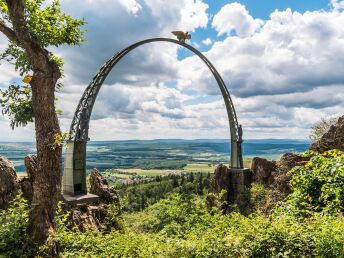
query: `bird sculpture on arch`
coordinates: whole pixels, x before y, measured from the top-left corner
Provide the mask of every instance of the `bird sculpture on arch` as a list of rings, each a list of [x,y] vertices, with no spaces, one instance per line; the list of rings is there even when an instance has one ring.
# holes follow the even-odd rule
[[[172,31],[172,34],[174,34],[180,42],[184,43],[187,41],[185,40],[190,40],[191,38],[191,34],[189,32],[177,31]]]

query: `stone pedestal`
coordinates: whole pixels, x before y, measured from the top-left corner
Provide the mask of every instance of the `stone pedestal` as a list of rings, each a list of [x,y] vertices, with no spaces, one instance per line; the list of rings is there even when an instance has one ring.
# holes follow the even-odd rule
[[[223,190],[227,191],[222,197],[222,202],[224,202],[220,207],[214,198],[207,198],[207,204],[209,208],[216,206],[226,213],[237,210],[244,212],[249,203],[247,196],[247,191],[250,185],[252,176],[250,170],[246,168],[242,169],[234,168],[229,168],[221,164],[216,168],[214,175],[209,191],[213,193],[218,194]]]
[[[71,204],[76,204],[74,205],[90,203],[94,203],[99,201],[99,196],[98,196],[94,194],[89,193],[85,194],[72,196],[67,194],[63,194],[63,199],[67,202]]]
[[[230,206],[237,206],[232,208],[237,208],[241,211],[242,211],[246,208],[248,204],[247,191],[251,183],[251,179],[252,177],[250,169],[245,168],[241,169],[237,168],[230,168],[230,172],[229,193],[229,197],[228,201]]]

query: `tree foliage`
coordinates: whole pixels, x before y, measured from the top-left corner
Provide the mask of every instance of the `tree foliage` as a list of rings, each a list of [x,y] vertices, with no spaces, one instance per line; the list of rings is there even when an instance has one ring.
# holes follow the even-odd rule
[[[21,85],[11,85],[8,89],[0,91],[1,95],[0,103],[2,107],[2,114],[10,117],[10,125],[12,129],[19,126],[26,126],[28,123],[33,121],[32,95],[30,87],[27,85],[19,86]]]
[[[140,211],[161,200],[175,193],[190,195],[196,194],[201,196],[208,191],[210,179],[210,173],[205,178],[202,173],[192,173],[194,178],[193,182],[188,182],[185,180],[185,176],[189,178],[191,173],[183,173],[182,175],[170,175],[166,177],[156,176],[154,181],[146,182],[140,182],[132,184],[115,184],[115,188],[120,195],[123,203],[123,210],[129,212],[135,212]]]
[[[80,28],[85,24],[84,20],[75,19],[68,15],[63,13],[60,8],[60,4],[58,0],[53,0],[48,4],[43,0],[25,0],[25,21],[33,41],[37,43],[45,49],[51,46],[57,47],[64,44],[73,45],[78,45],[84,41],[83,35],[85,31]],[[28,123],[33,121],[32,103],[30,88],[26,85],[12,85],[6,90],[0,91],[1,103],[3,108],[2,113],[10,117],[11,121],[11,127],[24,126]],[[31,58],[17,39],[14,33],[9,39],[9,43],[6,49],[0,55],[0,60],[4,60],[9,62],[14,65],[16,71],[21,75],[33,73],[33,67]],[[10,32],[12,29],[12,21],[9,16],[8,6],[4,0],[0,0],[0,26],[3,28],[8,28]],[[51,61],[55,62],[62,72],[63,60],[48,50],[46,50]],[[61,87],[61,82],[56,85],[57,89]]]
[[[311,127],[311,131],[309,137],[311,140],[311,141],[315,142],[319,140],[329,129],[331,126],[332,125],[336,123],[337,119],[335,118],[327,118],[329,119],[322,118],[321,120],[316,123]]]

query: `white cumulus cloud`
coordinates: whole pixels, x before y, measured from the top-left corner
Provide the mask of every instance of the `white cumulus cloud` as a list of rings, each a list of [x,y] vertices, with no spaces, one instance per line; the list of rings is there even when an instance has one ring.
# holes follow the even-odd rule
[[[137,14],[142,8],[142,6],[135,0],[119,0],[119,2],[126,10],[128,12],[133,14]]]
[[[171,30],[195,31],[195,36],[202,36],[202,29],[220,34],[222,38],[210,37],[201,42],[192,41],[193,46],[209,46],[209,50],[203,53],[216,67],[229,88],[238,115],[239,123],[243,124],[244,138],[306,138],[311,125],[322,117],[342,115],[344,107],[344,25],[343,1],[332,1],[332,9],[301,13],[290,10],[274,11],[266,21],[252,17],[243,5],[237,3],[227,4],[214,16],[209,27],[208,5],[204,1],[198,0],[165,1],[159,0],[66,0],[61,2],[64,10],[73,16],[86,17],[87,41],[79,47],[64,47],[53,51],[65,59],[64,89],[58,93],[58,106],[65,111],[60,120],[64,131],[68,129],[77,104],[85,88],[101,65],[119,50],[137,41],[152,37],[172,37]],[[102,139],[203,138],[228,138],[229,132],[226,111],[219,89],[210,71],[198,57],[190,56],[180,60],[178,47],[168,43],[153,43],[135,49],[121,60],[110,74],[100,92],[93,111],[90,129],[91,140]],[[0,87],[6,86],[17,75],[11,66],[0,65]],[[8,139],[30,139],[33,135],[32,127],[16,130],[10,137],[11,130],[4,130]],[[0,128],[9,127],[6,119],[0,119]],[[0,53],[6,44],[0,33]]]
[[[214,16],[213,20],[212,25],[217,31],[218,35],[229,34],[234,30],[239,37],[245,37],[250,36],[254,33],[260,28],[263,23],[263,21],[259,19],[255,19],[251,16],[249,14],[244,5],[234,2],[236,3],[227,4],[222,7],[218,13]]]
[[[201,42],[203,43],[203,44],[207,46],[211,45],[212,43],[213,45],[213,40],[211,38],[207,38]]]
[[[337,10],[343,10],[344,8],[344,1],[340,0],[331,0],[331,4],[334,9]]]

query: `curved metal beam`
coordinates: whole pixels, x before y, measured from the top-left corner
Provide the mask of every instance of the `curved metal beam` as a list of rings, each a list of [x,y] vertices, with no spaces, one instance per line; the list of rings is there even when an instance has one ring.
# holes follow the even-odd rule
[[[93,78],[91,82],[85,90],[79,103],[72,121],[69,137],[70,141],[88,141],[88,133],[89,123],[92,111],[96,98],[101,87],[108,74],[121,59],[132,50],[142,45],[153,42],[168,42],[176,44],[188,49],[198,56],[207,66],[209,68],[218,84],[225,103],[228,117],[231,136],[231,167],[236,168],[243,168],[243,161],[241,148],[242,138],[241,128],[238,124],[237,118],[234,106],[227,88],[222,78],[212,64],[203,54],[193,47],[185,43],[183,43],[177,40],[166,38],[152,38],[150,39],[142,40],[124,49],[117,53],[104,64]]]

